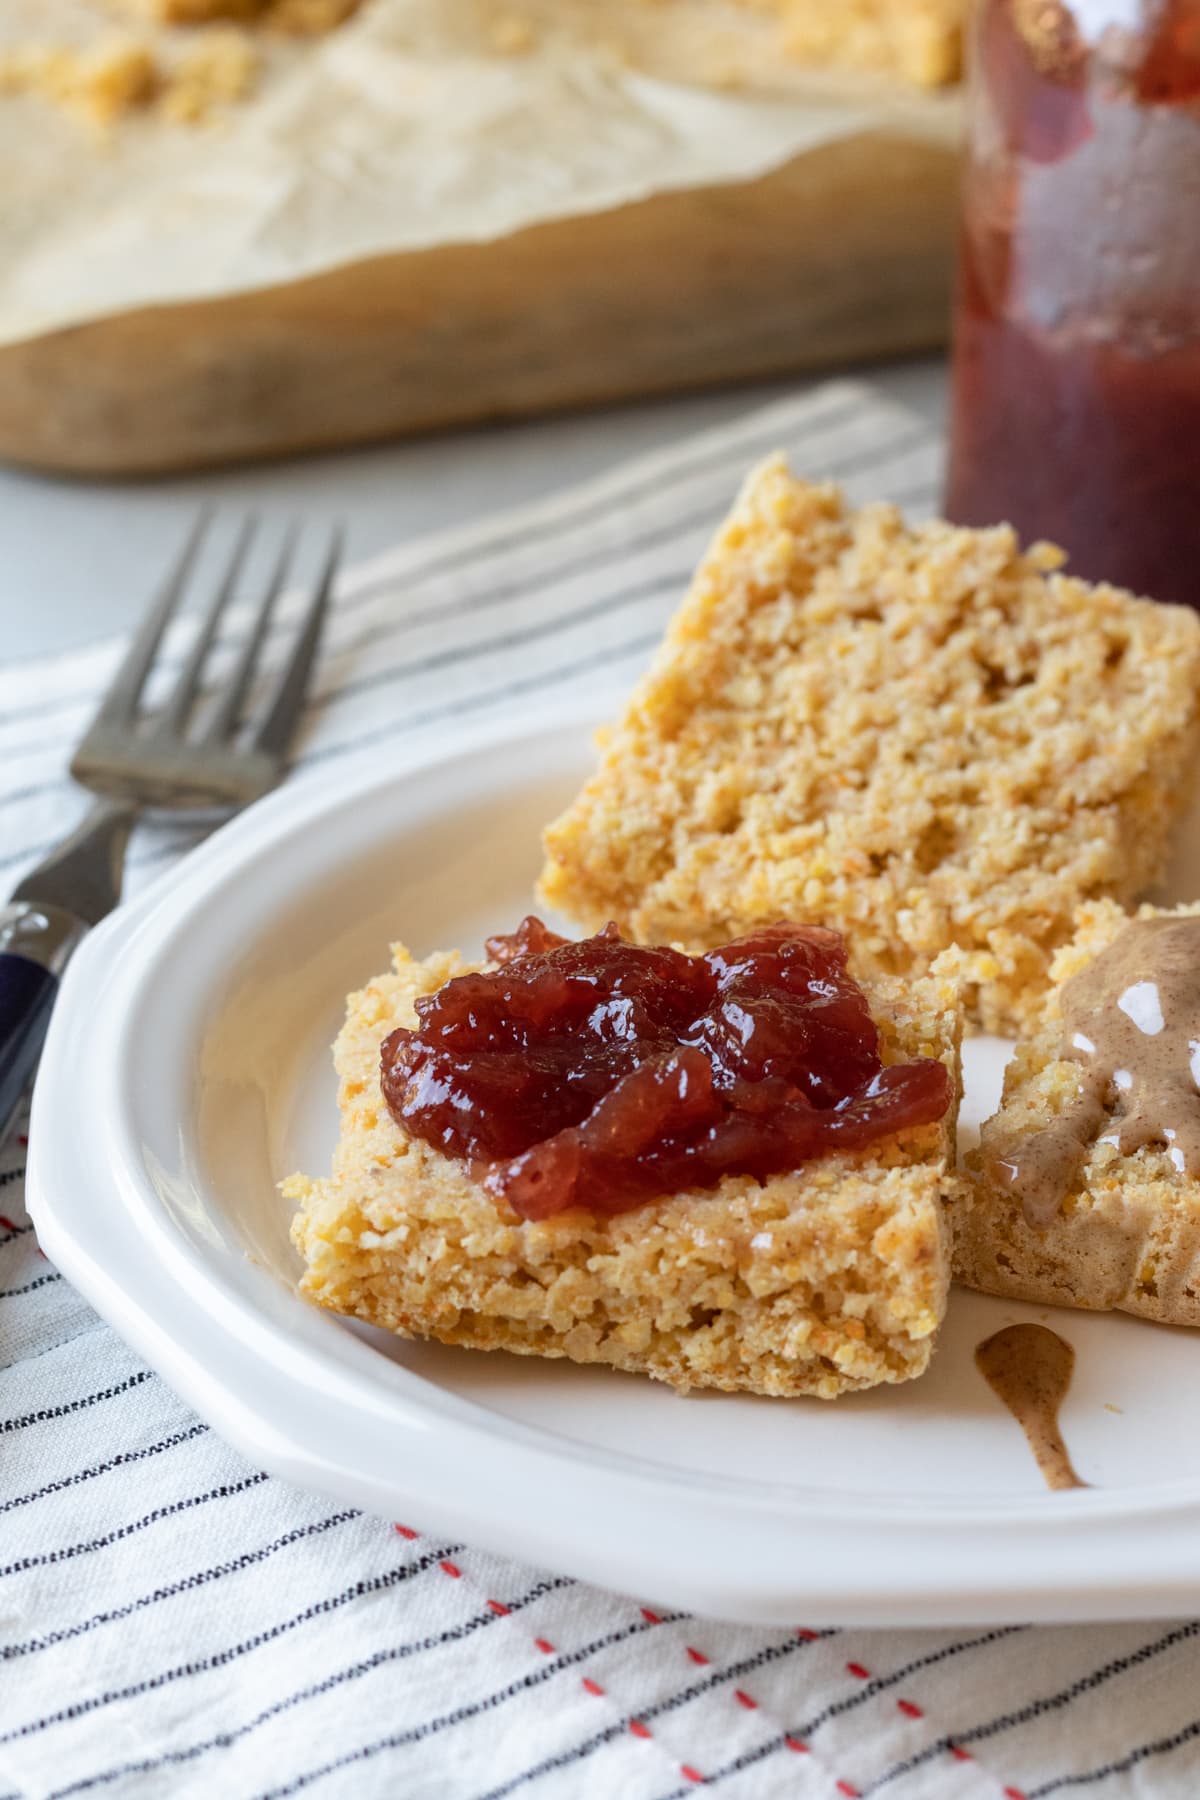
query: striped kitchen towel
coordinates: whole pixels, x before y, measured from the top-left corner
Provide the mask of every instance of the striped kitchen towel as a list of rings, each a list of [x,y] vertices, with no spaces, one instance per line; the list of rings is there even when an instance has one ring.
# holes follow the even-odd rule
[[[280,1797],[308,1792],[385,1800],[674,1800],[707,1787],[729,1800],[885,1795],[895,1800],[1041,1800],[1056,1793],[1189,1799],[1200,1792],[1200,1623],[902,1632],[828,1629],[822,1620],[796,1620],[792,1630],[746,1629],[667,1612],[298,1492],[242,1462],[104,1325],[41,1256],[23,1204],[20,1133],[0,1150],[0,1800],[72,1795]],[[779,446],[805,474],[839,477],[855,500],[886,495],[918,514],[934,506],[941,447],[930,428],[856,384],[837,383],[700,436],[538,506],[406,548],[348,574],[341,584],[296,775],[367,744],[390,745],[415,732],[447,742],[465,716],[518,714],[538,698],[624,689],[643,664],[704,543],[749,464]],[[71,824],[81,802],[62,775],[67,755],[120,651],[113,642],[0,671],[0,880],[11,882]],[[157,829],[135,839],[128,882],[133,891],[188,848],[190,833]]]

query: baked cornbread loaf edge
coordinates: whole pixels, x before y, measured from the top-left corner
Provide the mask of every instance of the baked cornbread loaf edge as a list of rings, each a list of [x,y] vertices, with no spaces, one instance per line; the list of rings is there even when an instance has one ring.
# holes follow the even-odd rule
[[[918,974],[953,945],[971,1016],[985,1029],[1014,1036],[1035,1024],[1053,953],[1070,938],[1076,906],[1095,897],[1131,902],[1158,878],[1200,748],[1200,621],[1195,614],[1061,574],[1062,552],[1042,543],[1023,553],[1010,526],[968,531],[936,520],[910,529],[892,505],[848,511],[838,488],[797,480],[779,457],[752,472],[618,724],[602,738],[600,766],[570,808],[546,830],[542,899],[591,930],[612,918],[637,939],[707,947],[777,918],[817,918],[847,934],[857,975]]]
[[[986,1178],[989,1145],[1046,1126],[1077,1096],[1084,1072],[1078,1063],[1060,1060],[1059,995],[1064,984],[1115,939],[1130,917],[1113,902],[1095,902],[1080,908],[1075,936],[1053,958],[1052,985],[1043,998],[1039,1028],[1019,1046],[1007,1071],[1001,1110],[982,1126],[980,1148],[970,1154],[955,1209],[955,1276],[968,1286],[1002,1296],[1092,1310],[1120,1310],[1162,1323],[1200,1327],[1200,1183],[1175,1169],[1165,1147],[1149,1146],[1124,1155],[1112,1143],[1091,1146],[1076,1187],[1045,1232],[1029,1226],[1019,1199]],[[1169,910],[1143,905],[1133,916],[1139,918],[1200,916],[1200,903]]]
[[[392,971],[349,998],[347,1019],[335,1045],[342,1127],[329,1179],[290,1176],[282,1191],[299,1206],[292,1237],[306,1264],[300,1290],[317,1304],[402,1334],[474,1348],[571,1359],[650,1375],[674,1386],[827,1397],[922,1374],[945,1310],[950,1273],[949,1191],[954,1171],[956,1100],[942,1123],[906,1130],[863,1151],[820,1159],[761,1185],[750,1177],[727,1177],[712,1192],[678,1193],[607,1221],[576,1210],[539,1223],[525,1222],[472,1181],[463,1165],[401,1132],[385,1108],[379,1086],[379,1043],[397,1025],[414,1023],[414,1000],[471,967],[452,953],[417,962],[397,946]],[[904,985],[884,978],[869,991],[885,1062],[937,1056],[959,1077],[960,1006],[953,981],[933,978]]]

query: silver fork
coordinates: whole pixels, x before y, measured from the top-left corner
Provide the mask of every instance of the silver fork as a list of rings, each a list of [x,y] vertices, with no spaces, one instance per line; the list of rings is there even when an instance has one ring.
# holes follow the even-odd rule
[[[198,520],[159,596],[143,621],[70,764],[72,776],[99,797],[79,827],[21,882],[0,914],[0,1140],[4,1135],[37,1063],[62,972],[76,945],[119,901],[127,841],[139,814],[148,807],[170,813],[230,813],[252,802],[277,783],[287,768],[287,752],[308,690],[340,552],[340,534],[335,533],[284,660],[263,703],[247,718],[245,712],[267,629],[295,552],[295,532],[286,536],[229,677],[214,693],[206,715],[198,706],[203,677],[223,614],[235,591],[255,529],[253,520],[242,527],[175,682],[162,708],[146,713],[141,701],[165,631],[179,609],[210,521],[207,513]]]

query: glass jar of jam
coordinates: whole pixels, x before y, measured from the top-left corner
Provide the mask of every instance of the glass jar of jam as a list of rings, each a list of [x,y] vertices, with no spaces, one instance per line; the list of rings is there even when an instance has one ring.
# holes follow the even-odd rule
[[[1073,571],[1163,599],[1200,605],[1200,0],[979,0],[971,25],[971,113],[954,357],[948,516],[963,525],[1011,521],[1024,539],[1049,538],[1067,549]]]

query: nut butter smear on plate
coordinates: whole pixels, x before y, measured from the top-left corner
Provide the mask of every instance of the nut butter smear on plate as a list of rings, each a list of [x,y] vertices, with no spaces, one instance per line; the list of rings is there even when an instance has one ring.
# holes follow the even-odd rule
[[[1075,1362],[1074,1348],[1054,1332],[1039,1324],[1024,1323],[1005,1328],[977,1346],[975,1363],[991,1388],[1021,1426],[1048,1487],[1057,1490],[1087,1487],[1075,1470],[1058,1426],[1058,1412],[1069,1386]]]
[[[1124,1156],[1150,1144],[1166,1144],[1176,1169],[1196,1178],[1200,1169],[1200,918],[1138,919],[1124,928],[1111,946],[1066,984],[1062,992],[1063,1058],[1081,1064],[1084,1072],[1078,1096],[1051,1125],[1014,1143],[1011,1157],[1002,1148],[992,1153],[996,1174],[1022,1200],[1029,1225],[1042,1229],[1050,1224],[1075,1184],[1091,1143],[1114,1142]],[[1117,1110],[1105,1132],[1114,1099]]]

